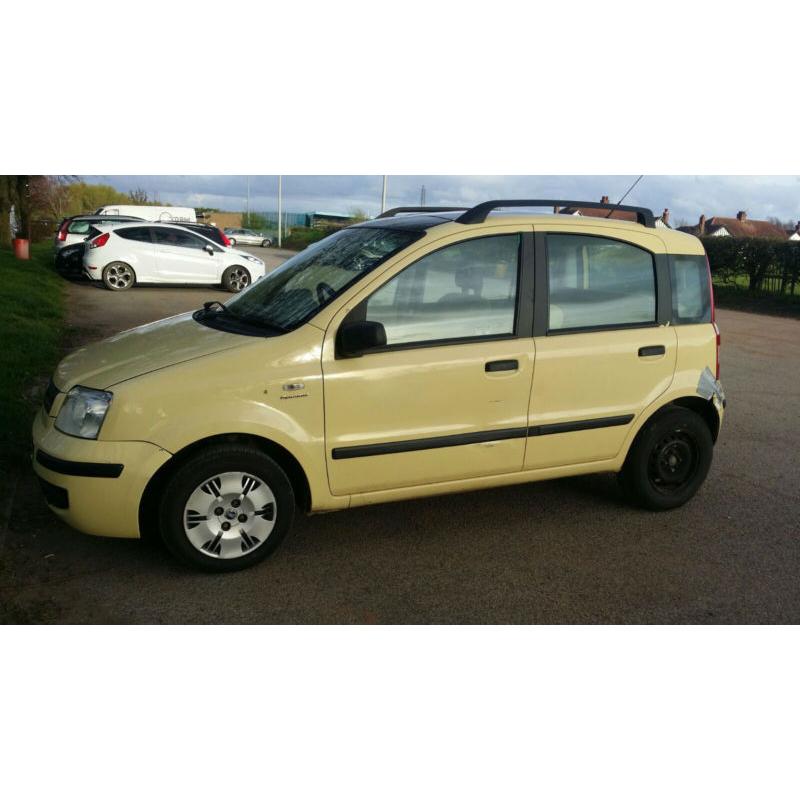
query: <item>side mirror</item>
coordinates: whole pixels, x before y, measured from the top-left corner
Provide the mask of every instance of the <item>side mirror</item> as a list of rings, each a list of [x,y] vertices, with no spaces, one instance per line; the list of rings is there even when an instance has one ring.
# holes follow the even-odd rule
[[[209,255],[213,256],[215,252],[213,246],[209,244],[204,247],[204,249]]]
[[[344,323],[339,329],[337,339],[337,350],[342,357],[354,357],[359,356],[368,351],[386,346],[387,340],[384,326],[380,322],[364,321]]]

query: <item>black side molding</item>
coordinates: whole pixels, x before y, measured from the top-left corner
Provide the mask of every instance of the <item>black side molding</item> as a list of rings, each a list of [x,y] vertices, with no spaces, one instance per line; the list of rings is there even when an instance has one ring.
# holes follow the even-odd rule
[[[400,453],[520,438],[627,425],[634,419],[634,414],[629,415],[542,425],[525,428],[512,428],[409,440],[333,448],[331,455],[334,460]]]
[[[51,471],[70,476],[107,478],[118,478],[125,467],[121,464],[84,462],[67,461],[48,454],[41,450],[36,451],[36,461],[42,466]]]
[[[374,444],[339,447],[332,449],[332,458],[336,460],[369,456],[390,454],[448,447],[526,437],[527,429],[523,427],[444,436]]]
[[[557,423],[543,425],[530,427],[528,430],[528,436],[536,436],[556,434],[560,433],[620,426],[627,425],[634,419],[634,414],[585,420],[573,422]]]

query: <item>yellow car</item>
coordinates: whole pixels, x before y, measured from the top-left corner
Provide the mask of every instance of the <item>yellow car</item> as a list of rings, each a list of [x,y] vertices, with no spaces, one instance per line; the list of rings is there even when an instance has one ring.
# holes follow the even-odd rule
[[[657,226],[649,209],[557,200],[501,200],[466,209],[394,209],[376,219],[344,229],[294,257],[224,305],[219,303],[127,331],[69,354],[57,368],[33,427],[34,465],[49,506],[70,525],[89,534],[134,538],[157,528],[171,552],[190,565],[214,571],[241,569],[271,554],[290,529],[296,507],[312,512],[596,472],[615,472],[634,501],[653,510],[675,508],[693,497],[708,473],[725,406],[718,365],[719,344],[707,258],[698,238]],[[530,213],[542,205],[584,209],[584,213]]]

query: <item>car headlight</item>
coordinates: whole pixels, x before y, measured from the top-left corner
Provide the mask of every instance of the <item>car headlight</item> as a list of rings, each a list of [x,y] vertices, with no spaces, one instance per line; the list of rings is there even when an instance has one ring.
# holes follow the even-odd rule
[[[260,259],[256,257],[247,254],[243,256],[247,260],[258,265],[263,266],[264,262]]]
[[[55,425],[57,429],[66,434],[88,439],[96,439],[113,397],[113,393],[80,386],[76,386],[69,391],[57,417]]]

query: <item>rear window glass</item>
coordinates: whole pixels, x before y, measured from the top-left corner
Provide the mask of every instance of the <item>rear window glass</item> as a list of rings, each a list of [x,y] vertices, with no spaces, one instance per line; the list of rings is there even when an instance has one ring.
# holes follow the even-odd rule
[[[79,234],[83,234],[88,233],[90,226],[90,221],[86,220],[77,220],[70,223],[68,227],[68,233]]]
[[[711,321],[711,301],[706,258],[703,256],[673,255],[670,261],[672,292],[673,324],[707,323]]]
[[[151,239],[150,235],[149,228],[145,227],[137,227],[135,228],[128,228],[118,229],[114,232],[122,238],[130,240],[150,243]]]

